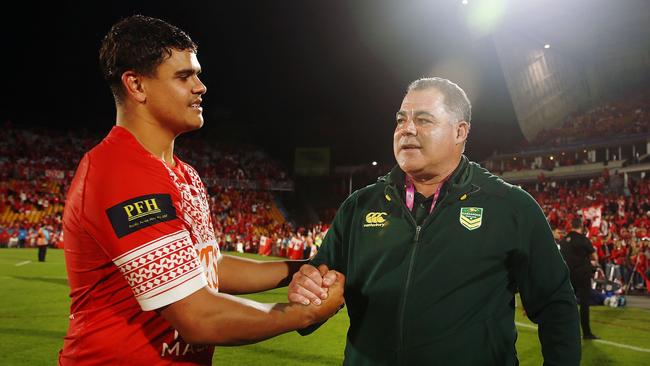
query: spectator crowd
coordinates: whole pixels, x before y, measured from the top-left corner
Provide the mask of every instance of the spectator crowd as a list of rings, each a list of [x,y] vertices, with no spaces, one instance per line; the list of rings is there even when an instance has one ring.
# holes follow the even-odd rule
[[[620,288],[649,290],[650,264],[650,181],[649,177],[639,178],[630,178],[626,186],[619,185],[618,179],[604,174],[600,177],[591,179],[559,182],[539,182],[524,188],[533,195],[543,209],[558,241],[570,231],[571,220],[576,217],[581,217],[588,237],[595,249],[598,258],[594,268],[596,278],[600,274],[601,280],[617,283]]]
[[[561,126],[540,131],[529,146],[543,147],[560,146],[579,141],[601,138],[614,135],[620,136],[650,133],[650,94],[647,90],[639,93],[634,93],[623,98],[599,105],[585,112],[574,112],[567,117]]]
[[[177,149],[180,158],[195,166],[206,183],[211,200],[214,228],[222,250],[255,253],[299,259],[311,257],[315,254],[326,233],[333,209],[324,223],[315,223],[306,227],[297,227],[285,218],[269,185],[289,180],[286,170],[260,150],[250,146],[223,146],[192,138]],[[82,131],[78,134],[14,128],[6,123],[0,131],[0,246],[31,247],[45,240],[52,246],[63,246],[65,241],[62,233],[61,216],[69,182],[83,153],[100,140]],[[646,279],[650,272],[650,182],[648,178],[629,179],[626,185],[620,176],[604,174],[599,178],[560,182],[541,180],[524,188],[532,194],[543,208],[558,240],[568,231],[572,217],[582,216],[590,238],[598,254],[598,265],[609,278],[636,288],[647,288]],[[605,118],[613,125],[622,119],[628,120],[625,105],[611,104],[572,119],[572,129],[586,128],[584,124],[599,123]],[[631,112],[638,119],[647,115],[644,108]],[[635,122],[634,132],[643,126]],[[256,189],[250,189],[250,181],[255,182]]]

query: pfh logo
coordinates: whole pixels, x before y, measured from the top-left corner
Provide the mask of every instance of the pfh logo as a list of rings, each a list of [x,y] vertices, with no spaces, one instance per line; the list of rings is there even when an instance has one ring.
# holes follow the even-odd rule
[[[132,221],[137,219],[141,217],[161,212],[155,198],[154,198],[133,202],[132,204],[128,204],[123,207],[127,215],[128,221]]]

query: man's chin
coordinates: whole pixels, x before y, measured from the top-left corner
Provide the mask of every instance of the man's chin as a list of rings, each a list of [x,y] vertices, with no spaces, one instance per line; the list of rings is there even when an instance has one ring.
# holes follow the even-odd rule
[[[204,119],[202,117],[196,120],[195,120],[188,124],[188,131],[198,130],[199,129],[203,127],[204,123]]]
[[[202,119],[194,121],[188,122],[183,125],[181,130],[176,132],[177,134],[178,135],[198,130],[202,127],[204,123],[203,119]]]
[[[420,164],[416,164],[412,162],[403,162],[399,160],[398,159],[398,164],[401,170],[405,172],[408,176],[417,176],[419,172],[423,171],[423,166]]]

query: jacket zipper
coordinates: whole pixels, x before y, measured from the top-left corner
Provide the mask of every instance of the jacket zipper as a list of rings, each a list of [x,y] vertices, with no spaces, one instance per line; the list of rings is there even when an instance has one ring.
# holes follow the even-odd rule
[[[402,302],[399,321],[399,347],[400,351],[402,350],[404,341],[404,320],[406,308],[406,304],[408,296],[408,292],[410,285],[413,268],[414,263],[418,245],[419,241],[419,235],[421,230],[421,226],[416,226],[416,231],[415,238],[411,252],[405,286]]]
[[[408,296],[408,292],[410,285],[412,273],[421,231],[423,227],[433,221],[434,216],[444,207],[447,206],[447,196],[440,204],[441,207],[437,207],[432,214],[427,217],[423,222],[422,225],[418,225],[410,212],[394,187],[390,187],[402,207],[406,212],[410,220],[415,227],[416,231],[410,257],[408,270],[398,322],[398,364],[402,364],[402,355],[404,344],[404,320],[406,309],[406,304]]]
[[[414,218],[399,195],[395,192],[395,188],[391,187],[395,197],[400,203],[416,230],[412,247],[404,290],[398,321],[398,363],[401,364],[401,356],[404,340],[404,319],[409,287],[411,279],[415,257],[417,250],[417,245],[419,241],[420,232],[422,227],[418,225]]]

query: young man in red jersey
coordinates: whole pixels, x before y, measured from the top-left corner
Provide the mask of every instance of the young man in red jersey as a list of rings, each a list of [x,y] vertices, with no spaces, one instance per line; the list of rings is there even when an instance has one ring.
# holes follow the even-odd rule
[[[329,318],[342,306],[342,276],[330,274],[329,278],[338,280],[317,304],[261,304],[227,295],[262,291],[287,284],[301,262],[258,262],[221,255],[214,233],[206,190],[195,170],[174,156],[174,140],[180,134],[200,128],[203,123],[201,101],[207,89],[198,76],[201,70],[196,54],[196,46],[183,31],[161,20],[142,16],[133,16],[116,23],[105,37],[100,50],[100,63],[115,98],[117,114],[116,124],[105,139],[83,157],[69,190],[64,214],[65,254],[72,301],[69,327],[59,359],[61,365],[98,364],[109,365],[184,365],[211,364],[214,345],[235,345],[255,342]]]

